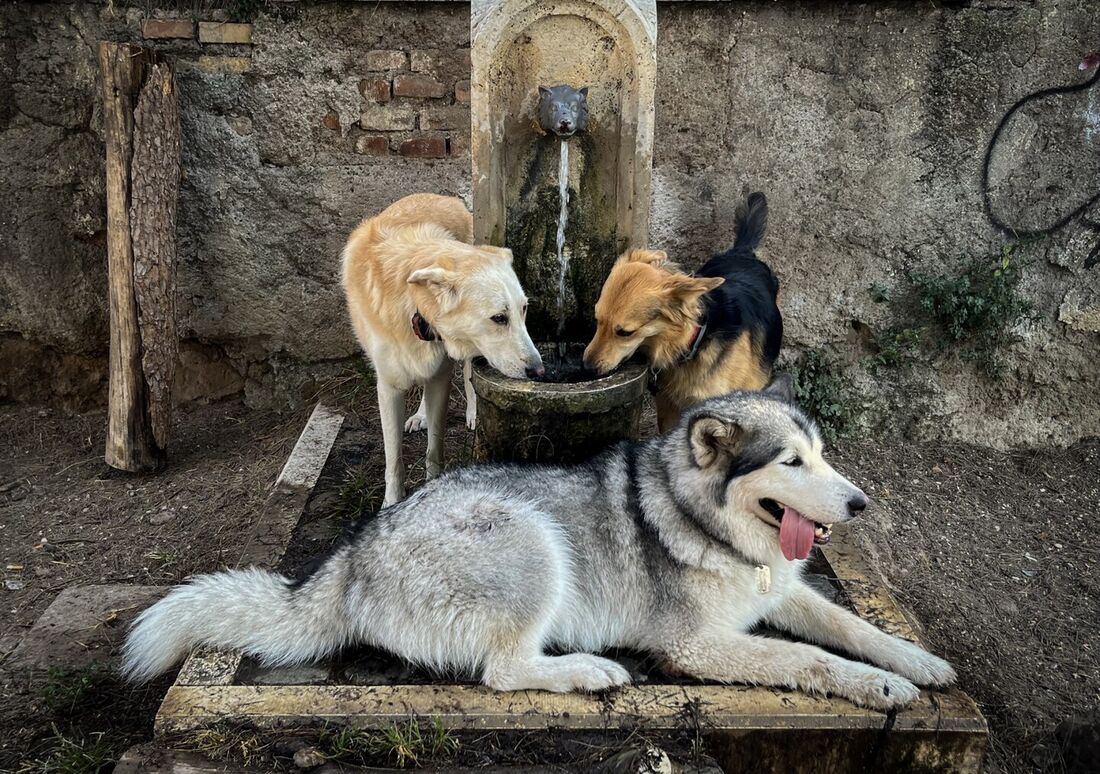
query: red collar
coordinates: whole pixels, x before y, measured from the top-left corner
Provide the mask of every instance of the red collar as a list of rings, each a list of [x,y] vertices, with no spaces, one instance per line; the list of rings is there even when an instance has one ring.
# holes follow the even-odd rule
[[[707,329],[707,322],[705,319],[701,322],[697,323],[687,350],[679,358],[680,363],[689,361],[695,357],[701,345]]]
[[[439,340],[439,338],[425,318],[421,314],[417,309],[411,320],[411,326],[415,336],[421,341],[430,342]]]

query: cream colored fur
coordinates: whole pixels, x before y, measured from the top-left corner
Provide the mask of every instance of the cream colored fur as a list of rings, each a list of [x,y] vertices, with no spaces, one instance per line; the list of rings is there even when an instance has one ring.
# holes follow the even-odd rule
[[[378,375],[378,393],[386,460],[386,506],[404,497],[405,466],[402,455],[401,429],[428,429],[426,472],[429,479],[441,473],[445,418],[454,360],[466,362],[467,424],[472,427],[476,419],[476,404],[470,382],[469,360],[480,354],[504,374],[517,378],[542,369],[541,359],[524,326],[527,299],[514,272],[510,249],[472,245],[472,218],[460,198],[417,193],[401,199],[376,216],[363,221],[351,234],[342,254],[342,279],[354,332]],[[416,385],[425,388],[420,410],[405,423],[403,416],[406,393]],[[438,337],[437,341],[423,341],[414,333],[413,318],[418,311]]]

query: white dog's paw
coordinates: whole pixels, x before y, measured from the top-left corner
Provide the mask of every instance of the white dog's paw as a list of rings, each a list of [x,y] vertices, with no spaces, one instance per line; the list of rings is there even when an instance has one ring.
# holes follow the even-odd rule
[[[426,414],[417,412],[417,413],[412,415],[405,421],[404,429],[406,433],[412,433],[427,429],[427,423]]]
[[[576,690],[594,692],[626,684],[631,681],[630,673],[618,663],[612,660],[588,654],[571,654],[558,658],[569,663],[570,673],[561,690],[566,691]]]
[[[833,689],[834,692],[861,706],[884,711],[899,709],[915,701],[919,696],[919,689],[910,681],[899,675],[873,667],[859,664],[853,664],[835,677],[837,682]]]
[[[476,404],[472,404],[467,407],[465,418],[466,425],[469,430],[474,430],[476,427],[477,412],[476,408]]]
[[[905,677],[920,686],[945,687],[954,683],[957,678],[956,672],[947,661],[934,655],[914,644],[906,641],[897,640],[901,650],[900,658],[890,659],[889,667],[893,671]]]

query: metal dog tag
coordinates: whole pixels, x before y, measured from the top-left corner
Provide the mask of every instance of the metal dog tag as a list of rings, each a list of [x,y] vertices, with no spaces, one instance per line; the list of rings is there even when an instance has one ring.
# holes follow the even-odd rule
[[[771,577],[770,566],[766,565],[758,565],[756,568],[756,582],[757,592],[761,594],[765,594],[769,592],[771,584]]]

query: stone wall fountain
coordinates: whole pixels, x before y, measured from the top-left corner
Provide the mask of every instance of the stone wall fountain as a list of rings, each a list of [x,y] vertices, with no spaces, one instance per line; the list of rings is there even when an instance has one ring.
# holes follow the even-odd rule
[[[551,3],[532,0],[474,0],[471,7],[473,204],[476,241],[511,247],[517,272],[531,300],[527,327],[541,343],[556,384],[508,379],[483,363],[475,364],[473,380],[479,403],[477,450],[480,458],[566,460],[586,456],[609,441],[638,435],[646,367],[632,362],[605,378],[588,380],[579,370],[575,345],[588,341],[594,329],[592,310],[603,283],[617,256],[628,247],[646,246],[649,223],[656,67],[656,0],[565,0]]]

